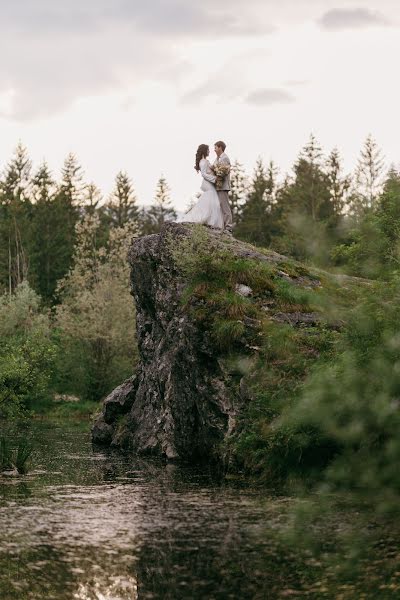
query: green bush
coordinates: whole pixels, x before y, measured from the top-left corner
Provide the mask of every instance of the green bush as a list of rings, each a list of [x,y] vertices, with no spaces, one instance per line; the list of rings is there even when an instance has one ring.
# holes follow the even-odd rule
[[[42,402],[50,393],[50,384],[56,352],[55,347],[49,339],[37,334],[33,334],[24,340],[10,340],[0,351],[0,418],[10,418],[20,416],[34,408],[36,403]]]
[[[42,309],[38,295],[24,282],[16,288],[15,293],[10,296],[6,294],[0,298],[0,336],[3,342],[0,348],[0,419],[8,419],[22,416],[44,398],[49,396],[50,382],[56,354],[56,348],[51,340],[50,329],[50,320],[47,312]]]
[[[336,358],[315,368],[296,399],[271,424],[266,440],[273,454],[268,460],[276,463],[275,472],[285,476],[301,474],[312,479],[330,491],[349,490],[373,504],[378,511],[396,510],[400,499],[400,477],[398,466],[400,453],[400,277],[395,275],[390,283],[376,287],[368,296],[349,316],[349,322],[340,344],[341,351]]]

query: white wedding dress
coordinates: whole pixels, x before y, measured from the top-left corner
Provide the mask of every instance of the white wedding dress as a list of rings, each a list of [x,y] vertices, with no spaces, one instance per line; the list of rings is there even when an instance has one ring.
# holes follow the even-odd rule
[[[217,228],[223,229],[224,222],[219,200],[218,194],[214,185],[216,178],[211,169],[209,161],[203,158],[200,162],[200,171],[203,178],[201,186],[202,193],[197,203],[188,212],[178,219],[178,222],[191,222],[205,224]]]

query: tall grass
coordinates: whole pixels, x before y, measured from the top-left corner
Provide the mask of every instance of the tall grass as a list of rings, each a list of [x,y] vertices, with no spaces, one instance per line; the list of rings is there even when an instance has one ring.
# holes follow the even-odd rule
[[[30,462],[34,449],[32,444],[27,437],[20,437],[14,445],[7,436],[3,435],[0,438],[0,472],[16,469],[20,475],[26,474],[29,470]]]

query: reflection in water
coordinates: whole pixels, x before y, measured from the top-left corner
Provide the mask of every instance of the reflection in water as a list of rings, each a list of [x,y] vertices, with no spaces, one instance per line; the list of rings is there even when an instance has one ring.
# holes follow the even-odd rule
[[[303,576],[293,557],[280,555],[275,544],[267,540],[264,530],[266,512],[261,507],[257,492],[223,486],[207,472],[122,456],[111,451],[93,451],[88,432],[78,427],[36,423],[36,434],[39,443],[33,471],[24,480],[0,481],[0,597],[4,600],[69,599],[90,600],[124,600],[155,598],[268,598],[289,584],[301,589]]]
[[[77,600],[87,600],[93,598],[100,600],[113,600],[117,598],[128,598],[132,600],[138,599],[137,586],[136,580],[132,577],[126,576],[127,577],[116,576],[109,578],[108,582],[104,583],[100,579],[89,584],[87,583],[79,583],[78,590],[74,593],[73,598]]]
[[[321,566],[310,556],[305,556],[293,545],[289,548],[276,533],[284,522],[292,500],[232,486],[217,480],[209,472],[152,461],[145,461],[106,450],[101,452],[91,448],[89,432],[80,426],[34,423],[33,427],[38,446],[33,472],[23,478],[0,479],[0,600],[144,600],[151,599],[180,600],[271,599],[291,597],[355,599],[360,598],[390,598],[396,555],[386,551],[384,562],[368,564],[368,585],[377,572],[375,590],[360,594],[345,582],[340,586],[334,569],[330,575],[334,593],[326,592]],[[382,586],[382,564],[389,572]]]

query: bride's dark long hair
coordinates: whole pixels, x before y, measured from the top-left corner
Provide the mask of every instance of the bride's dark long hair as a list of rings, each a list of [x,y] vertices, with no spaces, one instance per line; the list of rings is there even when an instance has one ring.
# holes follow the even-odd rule
[[[200,170],[200,162],[202,158],[206,158],[208,156],[209,152],[209,146],[205,144],[201,144],[198,148],[196,154],[195,168],[198,173]]]

